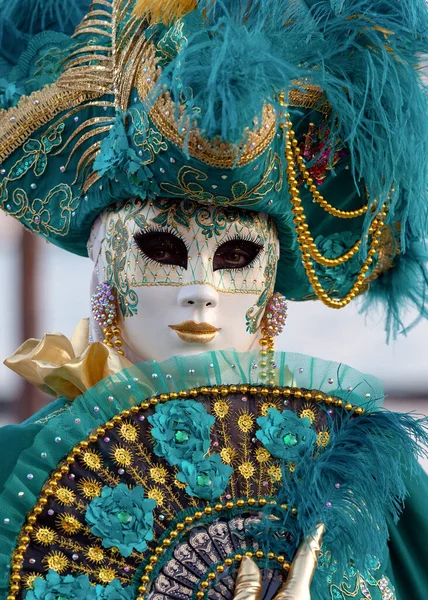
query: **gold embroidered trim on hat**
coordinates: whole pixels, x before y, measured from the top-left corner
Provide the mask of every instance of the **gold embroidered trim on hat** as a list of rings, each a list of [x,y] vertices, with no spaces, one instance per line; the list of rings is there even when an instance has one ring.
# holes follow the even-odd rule
[[[288,98],[288,106],[298,107],[315,110],[325,115],[331,114],[331,107],[325,96],[324,92],[318,86],[311,84],[307,84],[305,85],[299,85],[299,87],[293,88],[289,91]]]
[[[213,140],[209,140],[201,136],[199,130],[193,127],[193,123],[184,123],[181,118],[185,108],[180,106],[178,120],[176,119],[177,109],[169,93],[165,92],[155,102],[149,113],[150,117],[165,139],[186,150],[191,156],[211,166],[219,168],[231,169],[235,166],[242,166],[251,162],[263,153],[271,143],[276,133],[276,117],[273,109],[269,104],[264,107],[261,127],[253,131],[243,132],[247,139],[241,148],[217,138]],[[156,50],[154,44],[148,44],[141,62],[136,79],[136,84],[141,101],[145,101],[153,90],[154,85],[159,78],[161,70],[157,65]]]
[[[90,91],[72,90],[63,89],[57,84],[53,84],[26,97],[22,98],[17,106],[6,111],[0,112],[0,162],[4,161],[30,137],[38,129],[48,123],[56,116],[63,111],[98,97],[98,94]]]

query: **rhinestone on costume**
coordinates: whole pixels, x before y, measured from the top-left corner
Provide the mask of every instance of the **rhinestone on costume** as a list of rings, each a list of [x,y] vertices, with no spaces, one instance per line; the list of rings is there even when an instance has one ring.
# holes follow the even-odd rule
[[[64,173],[66,169],[66,168],[65,166],[61,166],[60,169],[61,172]]]
[[[118,469],[118,473],[119,475],[123,475],[125,472],[123,468],[119,468],[121,469]]]
[[[75,553],[72,556],[73,561],[77,561],[79,559],[79,555]]]
[[[77,418],[74,420],[75,424],[80,424],[81,421],[80,418]]]
[[[264,317],[263,316],[262,328],[264,336],[272,338],[280,334],[283,330],[286,322],[288,306],[285,297],[281,294],[275,292],[267,305]]]
[[[198,486],[205,487],[211,486],[212,485],[212,481],[211,480],[207,474],[201,474],[197,476],[197,482]]]
[[[339,489],[341,487],[340,483],[336,483],[335,486],[336,489]]]
[[[113,396],[109,396],[108,399],[109,402],[113,402],[114,398]]]
[[[21,490],[18,494],[19,497],[23,497],[24,496],[24,492],[22,491]]]
[[[175,432],[175,437],[174,435],[175,441],[179,444],[183,444],[189,441],[190,437],[188,432],[179,430]]]
[[[366,399],[368,399],[372,396],[371,395],[370,393],[366,393],[365,396]]]
[[[138,417],[139,422],[140,421],[144,421],[145,420],[145,416],[141,415]]]
[[[8,525],[10,523],[10,519],[9,518],[5,518],[3,521],[5,525]]]
[[[106,443],[109,443],[110,442],[110,438],[108,437],[104,437],[103,441]]]
[[[74,480],[75,478],[75,474],[72,473],[68,475],[68,479],[70,480]]]
[[[298,441],[295,435],[291,434],[292,433],[288,433],[283,437],[283,441],[286,446],[291,447],[297,445]]]
[[[91,306],[95,321],[100,325],[103,329],[114,323],[116,315],[116,299],[113,287],[108,282],[103,282],[97,286],[95,291],[91,298]]]
[[[37,185],[36,183],[32,183],[30,186],[31,189],[33,190],[37,189]]]
[[[303,368],[299,368],[298,371],[299,374],[301,374],[305,371],[304,370]]]
[[[56,438],[55,436],[55,443],[60,443],[62,441],[61,437],[57,436]]]
[[[27,479],[30,480],[31,480],[35,477],[34,476],[32,473],[28,473],[27,475]]]
[[[332,507],[332,503],[331,502],[327,502],[326,504],[326,508],[330,508]]]
[[[46,452],[42,452],[40,456],[41,456],[42,459],[46,459],[47,458],[47,454]]]
[[[166,376],[165,376],[167,380],[171,380],[172,379],[172,375],[170,374],[166,374]]]
[[[328,381],[329,384],[333,384],[334,382],[335,381],[331,378],[329,378]]]
[[[122,525],[126,525],[132,522],[133,517],[129,511],[125,510],[121,510],[118,514],[117,512],[117,517],[119,521]]]
[[[195,374],[195,370],[193,369],[189,369],[189,374],[191,375]]]
[[[33,558],[30,558],[29,561],[30,564],[35,564],[36,562],[37,561]]]
[[[93,408],[94,412],[99,412],[100,408],[97,406],[96,406]]]
[[[52,516],[54,515],[54,511],[53,509],[49,509],[48,512],[49,515]]]

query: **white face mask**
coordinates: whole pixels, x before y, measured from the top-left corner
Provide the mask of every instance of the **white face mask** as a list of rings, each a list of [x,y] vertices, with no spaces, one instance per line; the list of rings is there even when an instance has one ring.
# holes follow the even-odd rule
[[[90,245],[96,262],[94,276],[95,282],[108,281],[116,288],[121,315],[119,323],[125,347],[131,350],[131,359],[162,361],[175,355],[189,355],[211,350],[234,348],[238,351],[247,351],[254,347],[259,339],[258,330],[266,303],[273,292],[279,248],[276,232],[273,224],[264,213],[203,206],[191,201],[175,201],[159,198],[151,201],[130,201],[118,209],[106,211],[94,229]],[[93,339],[100,339],[103,335],[99,332]]]

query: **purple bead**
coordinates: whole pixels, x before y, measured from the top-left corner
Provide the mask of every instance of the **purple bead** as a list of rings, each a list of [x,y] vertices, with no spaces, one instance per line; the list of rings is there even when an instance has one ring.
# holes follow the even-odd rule
[[[80,418],[77,418],[74,420],[75,424],[80,424],[81,421]]]
[[[75,474],[72,473],[68,475],[68,479],[70,480],[74,480],[75,478]]]
[[[118,470],[118,474],[123,475],[125,471],[123,470],[125,469],[121,468]]]
[[[110,438],[108,437],[104,437],[104,442],[106,443],[110,442]]]
[[[48,512],[48,513],[50,516],[54,515],[54,511],[53,509],[49,509]]]
[[[336,483],[335,486],[336,489],[338,489],[342,486],[341,485],[340,483]]]
[[[327,502],[326,505],[327,508],[331,508],[332,507],[332,503],[331,502]]]

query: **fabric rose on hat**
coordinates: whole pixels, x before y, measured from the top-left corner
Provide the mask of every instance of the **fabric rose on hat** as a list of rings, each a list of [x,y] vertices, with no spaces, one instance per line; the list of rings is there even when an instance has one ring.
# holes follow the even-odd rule
[[[210,446],[210,430],[215,421],[214,417],[208,414],[202,404],[192,400],[173,400],[163,404],[157,404],[155,413],[147,418],[152,427],[151,434],[155,440],[154,453],[158,456],[163,457],[172,465],[178,465],[183,461],[193,461],[196,455],[205,454]]]
[[[185,461],[181,463],[181,470],[176,477],[180,482],[186,484],[186,494],[208,500],[213,500],[219,497],[225,490],[228,484],[230,476],[233,471],[233,468],[222,463],[220,456],[216,453],[206,458],[201,455],[193,462]]]
[[[274,408],[269,408],[267,417],[260,417],[256,420],[261,429],[256,432],[256,437],[260,440],[265,447],[274,457],[283,459],[287,462],[295,462],[305,453],[313,450],[317,439],[317,434],[311,427],[311,421],[307,418],[299,418],[292,410],[285,410],[281,412]]]
[[[153,540],[153,525],[154,521],[153,512],[156,505],[155,501],[144,497],[144,490],[140,485],[130,489],[123,483],[113,488],[104,485],[101,496],[94,498],[88,506],[85,517],[93,534],[102,539],[102,545],[106,548],[116,547],[124,557],[128,557],[134,549],[141,552],[147,549],[147,542]]]

